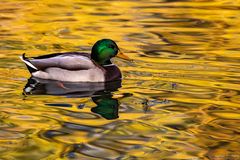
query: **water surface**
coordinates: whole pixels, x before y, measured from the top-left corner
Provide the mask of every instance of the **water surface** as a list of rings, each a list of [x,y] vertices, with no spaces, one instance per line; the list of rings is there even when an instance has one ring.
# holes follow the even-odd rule
[[[48,160],[63,159],[89,160],[106,159],[132,159],[197,160],[203,159],[216,160],[239,160],[240,136],[240,94],[240,52],[240,16],[239,12],[240,1],[194,0],[162,0],[136,1],[132,0],[116,1],[98,0],[100,1],[70,0],[57,1],[53,0],[1,0],[0,5],[0,98],[0,159],[13,160],[37,160],[44,159]],[[123,82],[114,89],[107,90],[102,86],[91,92],[63,93],[56,95],[60,91],[46,93],[46,88],[32,94],[22,95],[23,90],[30,76],[23,63],[19,60],[18,56],[25,52],[29,56],[42,55],[53,52],[78,51],[89,52],[94,42],[103,38],[110,38],[116,41],[122,50],[134,59],[134,63],[118,59],[113,60],[120,68],[124,76]],[[52,83],[45,82],[39,86],[53,88],[60,85]]]

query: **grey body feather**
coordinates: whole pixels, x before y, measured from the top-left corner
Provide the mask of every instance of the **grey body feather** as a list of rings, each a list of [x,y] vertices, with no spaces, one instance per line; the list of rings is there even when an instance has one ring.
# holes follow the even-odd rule
[[[103,82],[105,81],[104,72],[100,69],[96,67],[94,68],[83,70],[75,70],[73,71],[60,68],[53,67],[49,67],[51,68],[48,68],[44,71],[37,71],[31,74],[35,77],[45,79],[49,79],[61,81],[76,82]]]
[[[57,67],[65,69],[74,70],[78,70],[95,68],[96,67],[92,60],[87,57],[86,55],[76,54],[71,54],[67,53],[69,54],[64,54],[53,57],[48,58],[44,58],[38,59],[39,58],[33,59],[28,59],[34,66],[40,70],[43,70],[50,67]]]

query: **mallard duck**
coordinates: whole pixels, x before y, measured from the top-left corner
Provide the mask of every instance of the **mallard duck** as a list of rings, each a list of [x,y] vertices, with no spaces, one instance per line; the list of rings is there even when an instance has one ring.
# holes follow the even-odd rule
[[[110,59],[116,56],[130,61],[130,58],[122,53],[117,45],[113,40],[109,39],[103,39],[96,42],[93,46],[91,51],[91,55],[86,53],[76,52],[55,53],[41,56],[28,58],[23,54],[20,58],[26,65],[28,69],[32,76],[37,78],[53,80],[71,82],[107,82],[111,81],[120,80],[122,77],[120,70],[116,65],[112,63]]]

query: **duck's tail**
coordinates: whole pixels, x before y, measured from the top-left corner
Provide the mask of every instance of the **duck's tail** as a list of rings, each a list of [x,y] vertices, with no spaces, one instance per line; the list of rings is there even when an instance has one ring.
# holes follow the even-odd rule
[[[30,73],[32,73],[38,71],[38,69],[33,65],[29,59],[25,57],[25,53],[23,53],[23,55],[18,57],[24,62],[28,69]]]

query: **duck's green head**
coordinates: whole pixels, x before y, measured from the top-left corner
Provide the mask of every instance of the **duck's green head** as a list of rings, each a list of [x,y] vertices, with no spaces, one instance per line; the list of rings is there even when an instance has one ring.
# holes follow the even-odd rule
[[[92,59],[96,62],[101,65],[108,64],[112,63],[110,61],[111,58],[116,56],[121,58],[131,60],[128,57],[121,52],[120,52],[119,48],[115,42],[113,40],[109,39],[103,39],[98,41],[97,41],[92,48],[91,55],[91,59]]]

